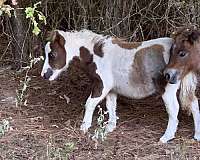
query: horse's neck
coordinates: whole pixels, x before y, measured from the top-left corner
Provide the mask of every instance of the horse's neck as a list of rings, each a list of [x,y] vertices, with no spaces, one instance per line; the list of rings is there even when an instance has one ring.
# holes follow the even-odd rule
[[[92,49],[94,45],[91,40],[88,44],[88,42],[87,39],[80,38],[76,38],[76,40],[72,41],[71,39],[71,42],[70,46],[67,46],[68,49],[66,50],[70,50],[69,55],[70,53],[69,58],[70,60],[71,58],[71,60],[76,57],[79,57],[77,58],[81,59],[81,55],[80,51],[84,52],[83,55],[87,54],[91,54],[89,55],[93,54]]]
[[[70,44],[68,46],[67,44],[67,49],[70,50],[70,59],[73,59],[75,57],[80,57],[80,49],[81,47],[85,47],[89,52],[90,56],[92,54],[94,54],[93,51],[94,44],[98,42],[99,40],[103,38],[103,36],[99,35],[89,31],[81,31],[83,32],[69,33],[69,31],[66,35],[66,42]]]

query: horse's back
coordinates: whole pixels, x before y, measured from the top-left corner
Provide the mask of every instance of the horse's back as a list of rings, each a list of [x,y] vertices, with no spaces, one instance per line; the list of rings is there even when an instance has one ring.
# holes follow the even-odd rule
[[[169,59],[169,52],[172,44],[172,40],[169,38],[159,38],[161,39],[157,39],[143,42],[137,49],[130,50],[126,53],[122,53],[122,56],[118,59],[120,60],[115,60],[115,65],[113,73],[114,78],[115,82],[115,91],[122,95],[127,96],[133,98],[143,98],[148,96],[156,92],[155,81],[156,81],[160,78],[162,71],[164,68]]]

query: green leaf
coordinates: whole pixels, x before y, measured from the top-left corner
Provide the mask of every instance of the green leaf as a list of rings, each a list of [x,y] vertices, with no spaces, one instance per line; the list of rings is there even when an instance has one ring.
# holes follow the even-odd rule
[[[34,26],[34,28],[32,32],[34,34],[37,36],[41,31],[38,26]]]
[[[26,18],[29,18],[34,17],[34,12],[35,10],[33,8],[29,7],[27,7],[25,11],[26,15]]]
[[[36,35],[37,36],[41,31],[38,26],[38,22],[35,20],[37,20],[36,17],[37,15],[40,22],[41,21],[46,24],[46,18],[43,14],[43,13],[37,10],[37,6],[41,4],[41,1],[39,2],[33,5],[35,6],[31,7],[27,7],[25,10],[26,18],[29,18],[33,25],[33,28],[32,33]]]

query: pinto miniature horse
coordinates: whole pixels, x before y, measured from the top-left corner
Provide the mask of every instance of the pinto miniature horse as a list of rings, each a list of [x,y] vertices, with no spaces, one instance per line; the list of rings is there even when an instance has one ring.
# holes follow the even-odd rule
[[[192,73],[194,75],[189,78],[188,79],[185,86],[188,86],[184,89],[188,92],[184,92],[186,93],[184,103],[187,105],[184,107],[188,107],[191,111],[193,116],[195,129],[195,133],[194,138],[200,141],[200,115],[198,101],[197,97],[195,96],[195,92],[197,84],[197,79],[195,75],[195,73],[199,72],[200,70],[200,31],[192,27],[184,27],[173,33],[174,43],[172,46],[171,50],[171,54],[170,58],[169,63],[164,71],[165,76],[167,81],[172,84],[179,84],[182,79],[186,77],[187,77],[187,75]]]
[[[97,105],[106,97],[106,106],[109,113],[109,119],[106,128],[106,132],[112,132],[116,127],[116,122],[117,118],[116,114],[117,100],[117,94],[123,95],[131,98],[140,99],[151,95],[157,91],[164,81],[164,76],[162,77],[162,72],[169,60],[169,53],[172,43],[172,38],[162,38],[141,42],[125,42],[120,39],[107,36],[103,36],[87,30],[83,30],[78,32],[65,32],[58,30],[56,30],[51,33],[50,40],[45,47],[45,51],[46,57],[41,75],[46,79],[51,81],[56,79],[62,71],[67,70],[69,63],[77,60],[80,62],[80,66],[88,73],[93,83],[91,93],[86,102],[85,107],[85,112],[81,128],[85,133],[91,125],[93,113]],[[165,143],[174,137],[177,127],[178,122],[177,117],[179,105],[176,94],[180,84],[163,84],[164,93],[162,95],[169,117],[167,128],[160,140],[161,142]],[[193,74],[188,74],[181,82],[181,89],[183,94],[180,95],[180,99],[181,105],[183,105],[186,93],[183,89],[187,88],[187,80],[194,76]],[[160,84],[159,80],[162,80]]]

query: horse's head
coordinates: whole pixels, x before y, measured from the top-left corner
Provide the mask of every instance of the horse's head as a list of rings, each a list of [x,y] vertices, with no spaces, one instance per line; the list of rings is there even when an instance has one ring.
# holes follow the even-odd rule
[[[48,37],[48,41],[45,47],[45,60],[41,74],[42,77],[51,81],[51,80],[55,80],[61,72],[65,70],[67,67],[68,66],[66,60],[67,55],[65,47],[65,44],[66,42],[62,34],[57,31],[51,31]]]
[[[200,32],[196,29],[193,27],[189,27],[191,28],[182,28],[178,30],[179,31],[173,33],[174,43],[171,49],[171,53],[169,63],[166,68],[164,72],[166,80],[173,84],[177,83],[180,80],[187,74],[192,71],[195,72],[199,70],[200,70]]]

